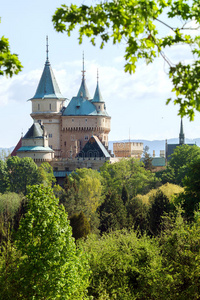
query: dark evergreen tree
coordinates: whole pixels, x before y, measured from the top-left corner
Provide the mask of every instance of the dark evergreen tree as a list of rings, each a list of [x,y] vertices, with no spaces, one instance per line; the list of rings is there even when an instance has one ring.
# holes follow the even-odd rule
[[[127,212],[122,200],[117,194],[113,193],[108,193],[106,196],[105,200],[99,209],[100,219],[100,225],[99,230],[100,228],[101,233],[110,231],[114,230],[118,230],[123,228],[127,226]]]
[[[126,204],[129,200],[128,190],[127,189],[125,185],[124,185],[122,189],[122,194],[121,198],[124,204],[125,206]]]
[[[135,197],[128,202],[126,206],[128,217],[128,227],[133,227],[137,230],[138,229],[142,232],[146,231],[148,226],[148,208],[146,204],[143,204],[143,203],[139,198]]]
[[[153,158],[151,156],[148,152],[149,148],[148,146],[145,146],[143,154],[143,158],[142,160],[144,164],[144,168],[147,170],[150,170],[150,172],[153,168],[152,162]]]
[[[151,205],[149,209],[149,228],[150,234],[156,235],[159,234],[162,228],[162,217],[163,217],[165,213],[169,213],[171,208],[170,202],[168,197],[166,195],[162,194],[164,193],[160,190],[159,189],[155,196],[152,197],[151,201]]]
[[[72,228],[72,235],[76,240],[80,238],[86,238],[90,232],[90,224],[88,220],[82,211],[80,214],[74,214],[70,219],[70,224]]]

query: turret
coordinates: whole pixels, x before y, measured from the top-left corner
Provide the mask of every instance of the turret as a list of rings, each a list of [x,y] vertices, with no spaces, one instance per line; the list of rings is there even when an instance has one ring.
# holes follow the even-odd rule
[[[84,52],[83,55],[83,63],[82,78],[81,85],[78,92],[77,97],[78,98],[82,97],[83,98],[87,100],[90,100],[91,99],[88,89],[86,85],[85,77],[85,73],[86,71],[84,69]]]
[[[61,110],[63,106],[65,100],[66,100],[61,93],[55,77],[49,61],[48,52],[49,52],[48,47],[48,38],[47,36],[46,55],[46,60],[42,75],[37,88],[35,95],[30,99],[32,103],[32,112],[31,116],[37,121],[38,119],[40,120],[41,118],[38,118],[40,114],[44,113],[59,113]]]
[[[100,114],[103,113],[107,114],[106,111],[105,101],[103,99],[99,86],[99,80],[98,69],[97,72],[97,84],[94,96],[91,102],[95,105],[98,115],[100,112]]]

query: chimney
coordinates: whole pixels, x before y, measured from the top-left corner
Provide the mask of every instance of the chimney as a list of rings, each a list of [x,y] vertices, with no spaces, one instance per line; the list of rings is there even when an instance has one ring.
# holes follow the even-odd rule
[[[153,150],[153,157],[155,157],[155,150]]]

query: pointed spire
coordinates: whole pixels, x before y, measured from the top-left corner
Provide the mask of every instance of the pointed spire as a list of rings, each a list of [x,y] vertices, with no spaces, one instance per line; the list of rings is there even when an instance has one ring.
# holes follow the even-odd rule
[[[90,102],[104,102],[103,98],[100,91],[99,84],[99,77],[98,68],[97,71],[97,84],[94,96],[92,101]]]
[[[59,88],[52,69],[49,61],[48,52],[49,54],[48,36],[46,36],[46,60],[42,75],[40,80],[35,94],[33,98],[30,99],[36,99],[53,98],[60,99],[65,99],[62,95]]]
[[[85,78],[85,73],[86,71],[84,69],[84,50],[83,53],[83,64],[82,77],[83,81]]]
[[[179,143],[180,145],[185,144],[185,138],[183,130],[183,126],[182,117],[181,119],[180,133],[179,136]]]
[[[78,92],[77,97],[82,97],[88,100],[91,98],[87,87],[86,85],[85,78],[85,72],[86,72],[84,68],[84,51],[83,53],[83,70],[81,71],[82,73],[82,80],[80,88]]]
[[[49,52],[48,45],[49,47],[48,42],[48,36],[46,36],[46,61],[50,61],[49,60],[48,54]]]

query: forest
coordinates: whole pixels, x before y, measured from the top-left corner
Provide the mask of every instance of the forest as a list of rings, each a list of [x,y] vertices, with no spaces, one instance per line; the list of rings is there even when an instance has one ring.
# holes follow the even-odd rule
[[[151,157],[146,152],[143,162],[133,158],[121,160],[115,164],[105,163],[99,171],[88,169],[78,169],[65,178],[63,186],[57,185],[51,166],[45,162],[39,167],[29,158],[10,157],[0,161],[0,244],[1,249],[0,260],[0,299],[92,299],[103,300],[120,299],[199,299],[200,289],[199,277],[200,245],[200,212],[199,208],[200,196],[200,148],[196,146],[184,145],[177,147],[164,171],[154,172],[151,163]]]

